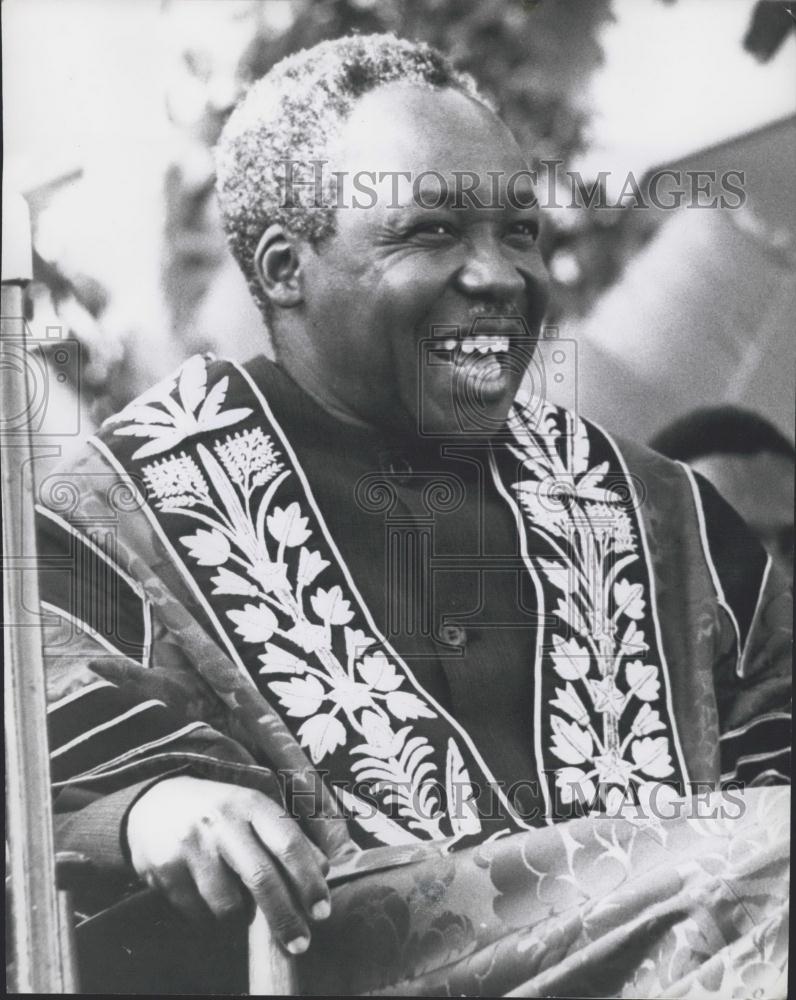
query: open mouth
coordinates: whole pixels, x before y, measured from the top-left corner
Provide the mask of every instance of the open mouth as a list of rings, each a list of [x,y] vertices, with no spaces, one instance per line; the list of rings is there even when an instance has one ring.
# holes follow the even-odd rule
[[[503,334],[480,334],[475,336],[466,336],[460,340],[451,338],[445,340],[444,347],[449,353],[451,365],[453,369],[454,384],[459,392],[464,391],[467,395],[487,401],[502,396],[509,386],[510,366],[510,338]]]
[[[462,331],[459,336],[447,336],[440,338],[438,356],[449,363],[456,391],[474,399],[480,399],[484,403],[498,400],[515,387],[524,352],[518,349],[521,343],[526,345],[530,339],[521,321],[500,317],[483,316],[476,319],[474,323],[458,330]]]
[[[469,335],[460,340],[456,338],[447,338],[443,344],[445,349],[454,352],[458,352],[462,355],[470,355],[475,354],[482,355],[508,353],[510,346],[510,341],[508,335],[494,334],[478,334],[474,336]]]

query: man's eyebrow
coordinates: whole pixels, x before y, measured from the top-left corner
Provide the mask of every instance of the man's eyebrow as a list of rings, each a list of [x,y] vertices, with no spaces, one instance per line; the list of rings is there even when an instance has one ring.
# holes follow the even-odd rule
[[[446,182],[442,185],[439,181],[421,182],[417,187],[413,187],[411,194],[389,204],[389,208],[400,211],[405,211],[413,209],[429,210],[447,208],[453,208],[457,198],[457,192],[455,186]]]
[[[400,216],[415,211],[451,210],[477,210],[537,216],[540,205],[533,185],[519,184],[516,190],[509,191],[493,186],[490,191],[462,185],[459,176],[452,180],[432,172],[429,176],[411,182],[411,192],[405,189],[400,192],[394,187],[389,197],[387,208],[392,213]]]
[[[463,196],[452,192],[445,199],[428,197],[425,204],[419,204],[415,198],[389,203],[387,207],[387,219],[403,217],[415,211],[419,213],[435,211],[476,212],[489,212],[536,222],[541,224],[539,201],[523,205],[511,204],[504,198],[495,203],[489,201],[485,204],[481,204],[466,192]]]

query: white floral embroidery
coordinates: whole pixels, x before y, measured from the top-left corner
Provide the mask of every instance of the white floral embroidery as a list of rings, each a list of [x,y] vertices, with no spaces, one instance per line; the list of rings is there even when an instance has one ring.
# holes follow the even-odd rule
[[[239,486],[244,489],[263,485],[272,480],[284,467],[277,457],[277,453],[271,440],[258,426],[234,434],[218,445],[217,453],[230,478]]]
[[[404,839],[412,839],[409,829],[435,840],[449,835],[440,824],[445,814],[432,744],[405,722],[437,717],[425,698],[407,689],[406,679],[372,635],[350,626],[356,613],[339,583],[324,587],[317,582],[331,563],[312,545],[310,520],[296,500],[281,506],[275,502],[278,489],[291,474],[270,435],[258,428],[236,432],[210,446],[196,444],[197,460],[182,453],[149,465],[142,469],[152,502],[158,510],[190,519],[195,531],[179,538],[189,557],[200,566],[215,567],[212,594],[244,599],[225,614],[242,641],[263,647],[258,657],[267,685],[288,717],[302,720],[296,734],[316,765],[343,747],[356,758],[350,770],[380,797],[384,806],[395,806],[406,827]],[[209,427],[203,402],[206,382],[191,361],[183,368],[177,387],[185,417],[171,425],[172,437],[159,434],[153,415],[134,403],[125,414],[155,436],[134,458],[171,448],[189,434]],[[455,835],[480,830],[480,819],[471,798],[472,786],[462,754],[451,738],[444,763],[449,823]],[[396,842],[398,826],[385,816],[362,827],[380,832],[384,842]],[[173,378],[150,397],[164,407],[160,417],[172,411]],[[214,388],[213,419],[217,418],[228,384],[225,376]],[[251,411],[237,409],[222,415],[241,419]],[[283,639],[304,653],[304,657],[284,648]],[[115,433],[139,433],[123,425]],[[334,650],[345,647],[342,663]]]
[[[251,414],[250,408],[221,410],[228,388],[229,378],[225,375],[207,392],[207,368],[205,359],[197,355],[187,360],[176,376],[165,379],[110,419],[109,423],[121,423],[125,425],[114,430],[114,434],[150,438],[149,443],[143,445],[131,455],[135,460],[170,451],[189,437],[202,432],[219,429],[238,422]],[[171,396],[176,386],[178,400]]]
[[[161,500],[161,510],[169,510],[173,508],[189,508],[199,504],[211,504],[210,497],[205,480],[194,459],[182,453],[177,456],[173,456],[145,468],[144,477],[149,493]]]
[[[651,784],[674,775],[668,735],[659,711],[653,706],[661,697],[660,668],[641,659],[649,647],[637,623],[645,617],[646,603],[642,585],[622,575],[638,558],[638,543],[630,517],[621,507],[619,495],[603,484],[609,464],[589,465],[590,446],[586,426],[572,415],[544,404],[540,431],[529,428],[521,411],[514,412],[509,421],[516,443],[510,450],[522,463],[526,476],[512,486],[533,530],[543,535],[557,556],[551,559],[535,558],[535,563],[560,595],[553,613],[570,628],[569,637],[553,634],[550,657],[555,674],[564,682],[550,701],[552,733],[550,752],[565,765],[557,769],[555,779],[563,801],[594,804],[599,786],[613,798],[631,788],[648,790]],[[620,738],[620,719],[627,735]],[[559,421],[564,420],[566,434],[562,435]]]

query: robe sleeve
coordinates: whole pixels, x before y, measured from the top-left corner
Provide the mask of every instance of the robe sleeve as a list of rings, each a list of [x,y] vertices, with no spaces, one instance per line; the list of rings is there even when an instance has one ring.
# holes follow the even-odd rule
[[[792,695],[792,588],[783,571],[767,556],[742,519],[704,478],[695,475],[704,516],[705,548],[723,614],[721,623],[727,639],[720,645],[728,651],[715,664],[714,675],[720,726],[721,782],[739,782],[749,786],[790,781],[790,755]]]
[[[124,833],[127,815],[134,802],[156,781],[180,773],[252,787],[280,799],[279,785],[271,769],[257,763],[248,749],[230,733],[223,705],[202,680],[155,608],[111,559],[70,526],[40,510],[38,521],[41,610],[48,706],[48,730],[57,850],[77,851],[86,856],[96,869],[110,875],[131,876]]]

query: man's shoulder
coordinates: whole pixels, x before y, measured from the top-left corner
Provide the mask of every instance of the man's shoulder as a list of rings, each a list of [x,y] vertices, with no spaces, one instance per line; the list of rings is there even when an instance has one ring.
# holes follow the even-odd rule
[[[209,354],[197,354],[188,358],[174,371],[135,398],[117,413],[106,419],[98,430],[92,443],[103,452],[112,456],[124,467],[131,467],[178,451],[185,442],[223,431],[231,432],[252,415],[259,400],[259,391],[244,367],[237,362]]]

